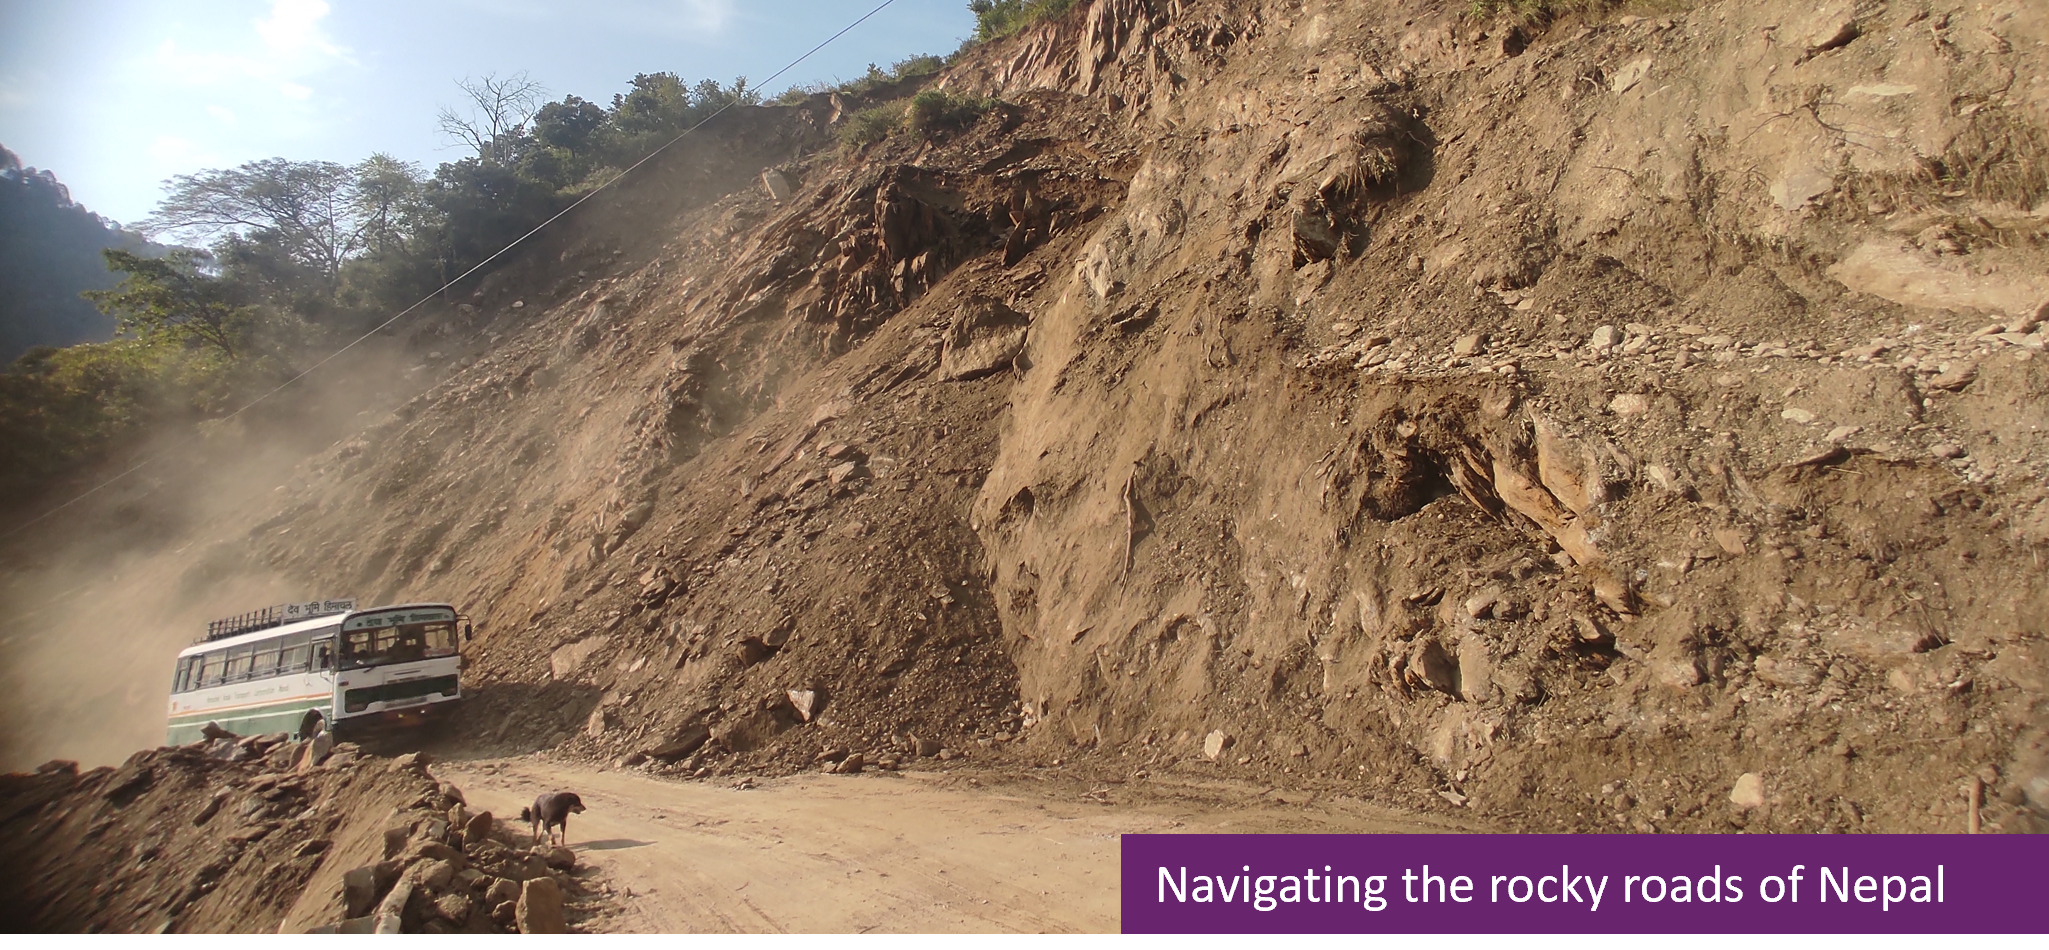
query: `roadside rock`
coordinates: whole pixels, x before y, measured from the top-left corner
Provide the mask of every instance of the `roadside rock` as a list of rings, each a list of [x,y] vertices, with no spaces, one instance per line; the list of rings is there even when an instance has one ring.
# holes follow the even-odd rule
[[[1762,777],[1755,772],[1746,772],[1738,777],[1729,796],[1729,801],[1740,809],[1747,810],[1758,808],[1765,804],[1765,795]]]
[[[541,877],[524,882],[514,913],[519,932],[523,934],[559,934],[567,932],[561,892],[558,884],[551,877]]]
[[[494,816],[487,811],[478,813],[470,818],[462,830],[462,846],[467,850],[476,848],[488,839],[494,826]]]

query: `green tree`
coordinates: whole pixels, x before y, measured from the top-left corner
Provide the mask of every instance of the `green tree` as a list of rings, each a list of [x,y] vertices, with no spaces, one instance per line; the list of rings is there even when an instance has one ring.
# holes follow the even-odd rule
[[[402,161],[380,151],[354,166],[352,187],[348,191],[348,209],[359,244],[367,254],[386,255],[403,251],[410,240],[421,231],[432,211],[425,202],[425,180],[417,164]]]
[[[331,300],[342,264],[362,247],[363,233],[353,210],[356,175],[350,167],[331,162],[297,162],[275,158],[251,162],[232,169],[211,169],[174,178],[167,183],[169,194],[144,224],[151,231],[209,239],[238,235],[305,270]]]
[[[160,258],[149,258],[113,248],[103,251],[110,270],[125,275],[117,286],[109,290],[89,291],[84,295],[116,320],[119,334],[146,341],[171,340],[190,348],[205,348],[232,362],[244,353],[257,321],[257,309],[234,301],[229,285],[204,273],[201,252],[179,247]]]

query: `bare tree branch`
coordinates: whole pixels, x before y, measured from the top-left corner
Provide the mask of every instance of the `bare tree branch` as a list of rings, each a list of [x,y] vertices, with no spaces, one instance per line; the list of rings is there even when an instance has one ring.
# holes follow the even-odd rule
[[[490,73],[456,82],[468,101],[462,108],[442,106],[437,116],[438,130],[453,143],[472,149],[483,163],[504,164],[510,160],[516,142],[544,101],[546,89],[523,71],[502,78]]]

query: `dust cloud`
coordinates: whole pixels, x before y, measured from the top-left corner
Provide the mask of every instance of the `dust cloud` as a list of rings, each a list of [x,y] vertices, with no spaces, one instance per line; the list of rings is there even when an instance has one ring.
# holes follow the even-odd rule
[[[270,500],[307,458],[368,425],[443,375],[419,370],[395,340],[366,345],[232,423],[162,432],[147,453],[159,456],[150,466],[0,542],[0,762],[0,770],[25,770],[53,758],[77,760],[84,766],[113,764],[164,741],[170,678],[177,652],[199,638],[209,620],[281,602],[352,596],[354,592],[324,589],[317,578],[282,577],[262,564],[249,538],[249,529],[276,506]],[[44,509],[12,511],[4,521],[11,528]]]

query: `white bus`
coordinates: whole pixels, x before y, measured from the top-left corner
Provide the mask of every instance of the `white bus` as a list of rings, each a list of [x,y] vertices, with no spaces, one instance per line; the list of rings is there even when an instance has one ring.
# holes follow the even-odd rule
[[[338,735],[354,735],[380,728],[417,725],[446,712],[460,696],[460,644],[467,634],[467,624],[449,604],[407,604],[356,611],[352,600],[276,606],[209,624],[208,637],[179,653],[169,700],[168,743],[175,745],[196,741],[209,721],[239,735],[300,731],[312,712]]]

